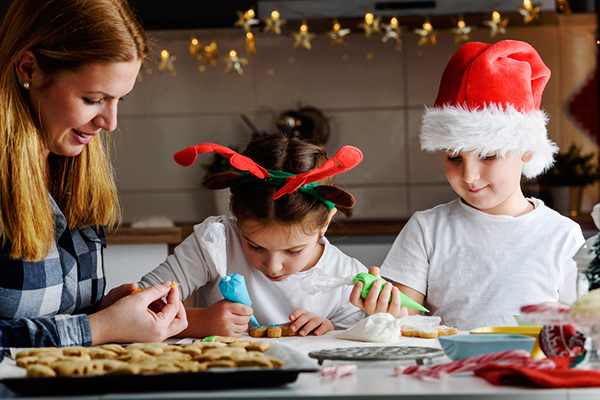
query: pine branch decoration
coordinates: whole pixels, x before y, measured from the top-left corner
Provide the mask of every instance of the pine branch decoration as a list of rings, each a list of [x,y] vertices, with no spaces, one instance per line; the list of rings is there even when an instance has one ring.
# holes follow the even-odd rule
[[[599,234],[593,246],[595,256],[586,269],[585,274],[589,282],[589,290],[600,288],[600,234]]]

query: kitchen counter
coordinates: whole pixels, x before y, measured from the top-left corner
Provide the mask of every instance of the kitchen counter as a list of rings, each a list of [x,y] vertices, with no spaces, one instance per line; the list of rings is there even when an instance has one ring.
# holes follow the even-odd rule
[[[144,244],[165,243],[172,247],[174,247],[193,232],[193,224],[186,224],[173,227],[161,228],[133,228],[125,226],[114,229],[107,230],[107,242],[110,244]],[[408,221],[406,219],[388,220],[349,220],[341,219],[332,222],[327,232],[327,236],[338,236],[342,237],[349,236],[392,235],[397,235]],[[584,215],[571,218],[580,225],[583,231],[597,231],[597,230],[590,215]]]
[[[355,374],[338,378],[324,377],[318,372],[301,372],[295,382],[272,388],[225,388],[218,390],[171,391],[166,387],[154,392],[125,394],[115,393],[100,395],[84,395],[73,397],[79,399],[193,399],[246,399],[250,400],[331,399],[403,399],[418,396],[419,400],[440,399],[537,399],[560,400],[595,400],[600,398],[600,388],[570,389],[552,389],[511,386],[495,386],[469,373],[452,376],[440,381],[426,381],[407,375],[395,377],[393,367],[400,364],[411,365],[415,361],[363,361],[354,363],[359,367]],[[383,344],[342,340],[335,338],[339,331],[329,333],[321,337],[293,337],[266,340],[291,348],[296,352],[306,355],[315,350],[344,347],[381,346]],[[439,348],[439,342],[435,339],[401,338],[394,346],[418,346]],[[11,398],[15,395],[0,383],[0,396]],[[434,358],[434,363],[442,363],[451,361],[445,356]],[[0,376],[6,376],[7,365],[0,365]],[[316,360],[307,357],[307,361],[311,362],[316,368],[320,368]],[[326,361],[322,365],[331,365],[345,361]]]

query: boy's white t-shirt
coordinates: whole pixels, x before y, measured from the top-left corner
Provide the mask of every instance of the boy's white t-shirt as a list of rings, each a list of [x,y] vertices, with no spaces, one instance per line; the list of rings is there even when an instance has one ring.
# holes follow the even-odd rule
[[[326,293],[309,294],[300,287],[299,281],[305,276],[307,272],[299,272],[280,282],[274,282],[269,280],[249,263],[245,255],[236,221],[232,218],[220,216],[208,218],[194,227],[194,232],[180,244],[168,258],[156,268],[141,279],[140,286],[146,287],[169,280],[179,282],[182,299],[188,298],[194,291],[198,291],[197,307],[207,307],[223,299],[218,286],[223,274],[218,272],[213,258],[200,241],[210,224],[221,223],[225,226],[227,269],[226,274],[237,273],[244,276],[255,317],[260,325],[280,324],[289,322],[289,315],[297,309],[308,311],[331,321],[335,329],[347,329],[365,318],[367,314],[349,302],[349,296],[353,286],[343,286]],[[330,276],[345,277],[368,271],[366,267],[357,260],[346,255],[323,237],[320,242],[324,245],[324,251],[319,261],[313,268],[320,268]]]
[[[577,267],[573,257],[585,241],[578,224],[544,205],[542,201],[534,198],[528,199],[536,206],[533,211],[518,217],[487,214],[465,204],[459,199],[413,215],[395,240],[381,268],[381,276],[415,289],[426,296],[424,306],[430,310],[432,315],[441,316],[443,324],[465,330],[488,326],[516,326],[514,314],[519,314],[521,306],[549,301],[571,304],[576,300]]]

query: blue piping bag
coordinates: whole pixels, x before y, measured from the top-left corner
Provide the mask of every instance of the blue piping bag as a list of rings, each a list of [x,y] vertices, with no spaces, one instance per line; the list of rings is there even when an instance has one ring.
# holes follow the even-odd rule
[[[236,273],[232,273],[223,277],[219,283],[219,288],[221,293],[225,299],[234,302],[243,304],[247,306],[251,307],[252,303],[249,296],[245,282],[244,276]],[[256,326],[260,326],[253,314],[250,317],[250,322]]]

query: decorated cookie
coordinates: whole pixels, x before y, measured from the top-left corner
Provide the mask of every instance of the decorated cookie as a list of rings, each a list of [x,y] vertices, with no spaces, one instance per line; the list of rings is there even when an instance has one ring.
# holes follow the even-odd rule
[[[248,333],[251,337],[260,337],[277,338],[282,337],[297,336],[299,332],[293,332],[289,326],[285,324],[278,324],[274,325],[262,326],[251,328],[249,328]]]

